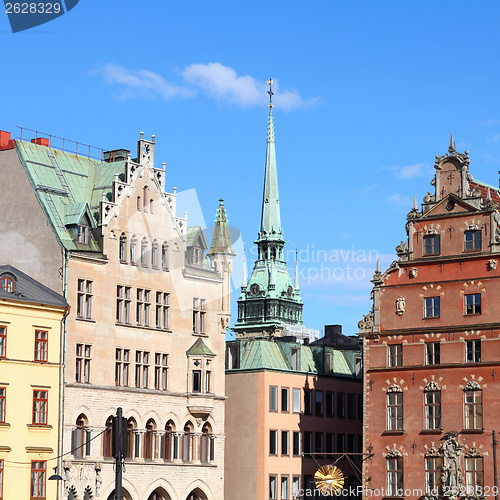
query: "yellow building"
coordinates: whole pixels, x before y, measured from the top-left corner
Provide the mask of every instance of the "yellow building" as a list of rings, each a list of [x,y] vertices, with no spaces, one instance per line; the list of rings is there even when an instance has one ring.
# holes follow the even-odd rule
[[[62,374],[61,339],[61,324],[67,308],[64,298],[10,265],[0,266],[0,498],[5,500],[26,499],[56,499],[57,481],[47,481],[57,464],[60,421],[59,403]]]

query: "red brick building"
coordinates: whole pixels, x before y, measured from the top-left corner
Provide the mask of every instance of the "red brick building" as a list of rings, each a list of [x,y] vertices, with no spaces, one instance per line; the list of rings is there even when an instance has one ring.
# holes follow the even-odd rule
[[[396,248],[399,257],[384,274],[377,268],[373,280],[373,309],[359,324],[364,346],[364,449],[374,455],[364,463],[365,498],[399,497],[416,498],[494,496],[495,477],[494,468],[493,431],[500,426],[500,265],[500,221],[498,189],[474,180],[469,172],[469,155],[456,152],[452,137],[447,155],[436,157],[433,185],[436,193],[425,195],[420,212],[415,201],[406,223],[408,239]]]

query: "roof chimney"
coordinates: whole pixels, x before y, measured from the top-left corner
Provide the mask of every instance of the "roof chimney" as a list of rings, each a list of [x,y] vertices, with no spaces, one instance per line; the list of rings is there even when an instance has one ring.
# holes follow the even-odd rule
[[[15,141],[11,139],[11,134],[10,132],[2,131],[0,129],[0,150],[3,150],[14,149],[15,145]]]
[[[40,137],[38,137],[34,139],[31,139],[31,143],[47,147],[50,147],[50,143],[48,138]]]

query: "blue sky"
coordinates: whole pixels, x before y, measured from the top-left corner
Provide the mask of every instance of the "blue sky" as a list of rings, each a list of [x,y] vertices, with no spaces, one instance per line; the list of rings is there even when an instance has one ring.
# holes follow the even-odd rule
[[[71,12],[47,24],[12,35],[5,13],[0,15],[2,58],[0,128],[17,134],[18,125],[107,149],[134,149],[140,131],[156,135],[155,161],[167,164],[167,188],[194,189],[206,221],[213,221],[219,198],[223,196],[231,225],[239,230],[246,244],[248,261],[254,256],[251,245],[258,232],[265,158],[267,117],[266,80],[271,77],[276,81],[274,114],[282,222],[293,271],[293,251],[298,245],[305,324],[319,330],[326,324],[342,323],[345,334],[356,334],[358,321],[370,310],[369,292],[377,255],[385,269],[395,257],[395,248],[405,237],[405,217],[416,195],[419,203],[430,188],[435,155],[445,154],[453,132],[458,151],[470,150],[472,177],[497,187],[500,164],[499,47],[500,2],[494,1],[400,1],[233,2],[200,2],[81,0]]]

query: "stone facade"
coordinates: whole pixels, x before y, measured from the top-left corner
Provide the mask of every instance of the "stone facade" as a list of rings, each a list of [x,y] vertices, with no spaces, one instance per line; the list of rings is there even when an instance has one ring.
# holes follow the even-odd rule
[[[198,230],[187,227],[187,217],[176,217],[176,191],[165,193],[165,170],[154,167],[154,138],[146,141],[141,133],[136,158],[120,150],[108,154],[109,162],[98,162],[38,145],[16,141],[16,150],[0,151],[0,171],[8,170],[17,160],[16,175],[10,173],[14,186],[17,178],[31,180],[33,190],[25,192],[35,212],[42,206],[46,218],[41,232],[45,248],[59,244],[58,252],[40,274],[53,289],[59,283],[72,309],[66,323],[63,454],[60,472],[63,477],[63,498],[96,498],[113,499],[114,476],[110,445],[110,419],[120,406],[129,423],[127,455],[123,477],[124,497],[131,500],[218,500],[224,498],[224,352],[225,332],[229,322],[229,283],[233,253],[230,246],[215,241],[208,260],[203,237],[192,237]],[[24,213],[24,222],[18,217],[14,226],[19,234],[32,231],[29,214]],[[224,208],[221,200],[216,226],[226,225]],[[22,259],[22,246],[10,257]]]

